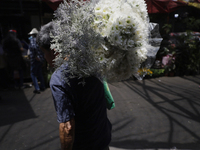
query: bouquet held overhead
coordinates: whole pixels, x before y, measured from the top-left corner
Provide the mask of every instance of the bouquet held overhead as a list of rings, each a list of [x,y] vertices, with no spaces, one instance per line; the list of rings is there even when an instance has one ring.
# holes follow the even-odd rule
[[[64,1],[55,12],[55,18],[51,23],[53,27],[50,35],[52,39],[51,42],[51,49],[57,53],[56,57],[54,61],[56,67],[61,67],[62,64],[66,64],[67,68],[64,72],[70,74],[70,78],[78,77],[79,78],[84,78],[90,76],[97,76],[101,81],[105,80],[109,82],[114,82],[124,80],[129,78],[133,75],[140,80],[146,74],[146,70],[152,66],[152,58],[154,58],[159,48],[161,40],[158,29],[156,24],[149,23],[147,8],[144,0],[99,0],[83,1],[73,0],[69,2]],[[142,74],[140,69],[144,70]]]

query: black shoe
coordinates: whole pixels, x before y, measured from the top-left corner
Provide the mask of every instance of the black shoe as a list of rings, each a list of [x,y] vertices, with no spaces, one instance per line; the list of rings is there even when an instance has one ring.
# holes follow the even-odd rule
[[[40,91],[38,90],[34,90],[33,93],[40,94]]]

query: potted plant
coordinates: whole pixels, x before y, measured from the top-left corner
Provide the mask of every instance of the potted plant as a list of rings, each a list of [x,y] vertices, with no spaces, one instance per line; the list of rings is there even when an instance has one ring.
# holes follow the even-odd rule
[[[165,62],[164,67],[165,71],[164,72],[166,76],[174,76],[175,74],[176,65],[175,64],[175,55],[173,54],[169,54],[163,57],[163,63],[166,59],[166,64]]]
[[[167,45],[163,47],[162,48],[160,54],[162,57],[162,67],[165,71],[164,72],[165,76],[174,76],[176,67],[175,61],[177,48],[175,42],[170,40],[168,40],[167,43]]]
[[[196,74],[198,74],[200,69],[200,49],[200,40],[193,35],[191,34],[193,33],[188,31],[187,34],[185,34],[181,35],[178,39],[180,44],[178,45],[176,59],[176,63],[177,69],[175,69],[179,72],[184,72],[185,75]]]

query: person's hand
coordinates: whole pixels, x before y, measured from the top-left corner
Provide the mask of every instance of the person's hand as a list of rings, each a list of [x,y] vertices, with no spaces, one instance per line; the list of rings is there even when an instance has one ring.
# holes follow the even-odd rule
[[[72,119],[69,121],[64,123],[60,123],[59,128],[60,139],[61,145],[61,149],[64,150],[72,150],[74,138],[75,121],[74,119],[73,119]]]
[[[36,59],[35,57],[36,61],[41,61],[40,58],[36,57]]]

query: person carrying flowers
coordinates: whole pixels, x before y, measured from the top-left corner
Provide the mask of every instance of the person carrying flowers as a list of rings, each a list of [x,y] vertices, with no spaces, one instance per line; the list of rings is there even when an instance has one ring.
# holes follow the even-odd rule
[[[112,126],[107,116],[105,93],[103,85],[104,81],[113,82],[127,79],[134,75],[141,80],[138,70],[142,67],[151,67],[150,63],[145,62],[148,58],[155,56],[158,49],[159,42],[149,37],[150,32],[150,28],[148,20],[148,14],[144,0],[99,0],[83,1],[73,0],[69,2],[65,1],[58,7],[55,13],[55,19],[48,24],[42,27],[38,36],[38,44],[42,47],[46,60],[57,69],[53,74],[51,78],[50,85],[59,124],[59,131],[62,150],[109,150],[108,146],[111,140],[111,134]]]
[[[64,69],[68,70],[67,65],[63,65],[55,71],[51,76],[50,85],[54,101],[55,108],[57,113],[57,120],[59,123],[59,131],[61,146],[62,150],[109,150],[108,146],[111,140],[111,131],[112,127],[110,122],[107,117],[106,106],[106,102],[103,83],[96,77],[92,76],[84,78],[85,85],[78,83],[83,80],[83,78],[76,78],[70,79],[66,82],[63,76]],[[55,58],[55,54],[53,50],[50,50],[49,43],[48,44],[49,38],[48,32],[51,27],[52,30],[52,24],[50,23],[42,27],[38,35],[38,41],[44,53],[45,57],[49,65],[53,67],[53,59]],[[64,77],[69,77],[71,73],[66,73]]]

